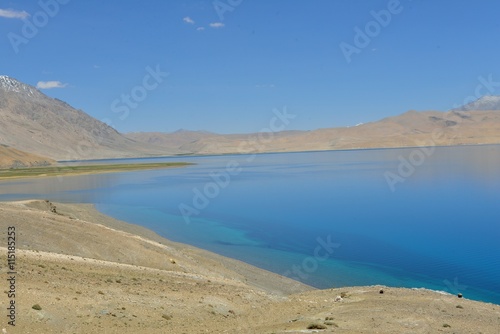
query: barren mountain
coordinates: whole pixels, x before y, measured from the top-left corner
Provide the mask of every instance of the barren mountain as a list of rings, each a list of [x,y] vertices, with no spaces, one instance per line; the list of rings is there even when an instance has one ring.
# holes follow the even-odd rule
[[[199,131],[179,130],[172,133],[150,132],[145,132],[127,133],[125,137],[144,143],[156,145],[172,150],[178,150],[182,153],[192,153],[192,150],[186,149],[190,144],[198,142],[200,140],[204,140],[213,139],[218,140],[225,137],[222,135],[204,131]]]
[[[242,135],[220,135],[216,134],[184,131],[180,133],[135,133],[126,135],[135,140],[147,143],[153,142],[159,145],[163,145],[169,149],[177,149],[185,153],[202,154],[252,153],[350,149],[456,145],[500,143],[500,111],[488,111],[446,112],[430,111],[422,112],[410,111],[398,116],[386,118],[376,122],[368,123],[353,127],[319,129],[312,131],[293,131],[270,133],[257,133]]]
[[[62,101],[48,97],[33,87],[6,76],[0,76],[0,143],[27,152],[60,160],[155,156],[181,154],[215,154],[281,152],[373,148],[406,147],[428,145],[500,144],[500,96],[486,96],[459,109],[447,112],[429,111],[422,112],[410,111],[400,115],[353,127],[319,129],[312,131],[288,131],[269,133],[237,134],[218,134],[201,131],[190,131],[182,130],[172,133],[133,133],[122,135],[112,128],[83,112],[75,109]]]
[[[173,152],[150,145],[146,145],[125,137],[112,128],[83,112],[74,108],[62,101],[48,97],[33,87],[6,76],[0,76],[0,143],[28,152],[52,158],[58,160],[86,159],[156,155],[165,155]]]
[[[173,133],[162,133],[156,132],[152,133],[144,132],[126,134],[126,136],[137,141],[147,143],[153,143],[172,150],[176,149],[183,154],[215,154],[238,153],[251,153],[256,152],[254,148],[262,146],[262,150],[256,150],[259,152],[284,151],[278,147],[268,145],[270,142],[289,139],[304,133],[306,133],[301,131],[285,131],[268,134],[261,134],[257,133],[251,134],[218,134],[209,132],[181,130]],[[288,150],[293,151],[293,146]]]

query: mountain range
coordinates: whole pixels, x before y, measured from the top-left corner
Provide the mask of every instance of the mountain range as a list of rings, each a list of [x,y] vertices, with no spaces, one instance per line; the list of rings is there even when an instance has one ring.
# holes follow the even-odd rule
[[[283,152],[349,149],[452,145],[500,143],[500,96],[485,96],[464,106],[446,112],[432,111],[409,111],[400,115],[352,127],[328,128],[309,131],[286,131],[270,133],[236,134],[225,135],[202,131],[179,130],[173,133],[145,132],[123,134],[102,122],[60,100],[46,96],[34,87],[7,76],[0,76],[0,167],[26,167],[51,164],[55,161],[178,155]]]
[[[0,76],[0,142],[5,148],[10,147],[23,151],[57,160],[74,160],[106,158],[131,157],[157,155],[163,155],[175,153],[154,146],[136,142],[119,133],[111,127],[80,110],[77,110],[61,100],[51,98],[43,94],[34,87],[27,85],[7,76]]]

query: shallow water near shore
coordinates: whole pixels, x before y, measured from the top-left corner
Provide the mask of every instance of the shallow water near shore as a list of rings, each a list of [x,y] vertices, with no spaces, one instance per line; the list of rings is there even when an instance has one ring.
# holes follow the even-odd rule
[[[122,220],[147,227],[167,238],[216,252],[296,279],[319,288],[379,284],[404,287],[425,287],[455,294],[459,292],[468,298],[500,304],[500,195],[500,145],[481,146],[342,151],[226,156],[188,157],[119,160],[128,163],[135,161],[183,161],[197,163],[186,168],[0,182],[0,200],[42,198],[60,202],[93,203],[102,212]]]

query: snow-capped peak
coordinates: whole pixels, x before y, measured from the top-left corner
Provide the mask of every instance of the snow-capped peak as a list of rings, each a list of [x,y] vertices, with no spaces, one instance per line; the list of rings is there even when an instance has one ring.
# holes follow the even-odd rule
[[[483,110],[500,110],[500,96],[492,95],[486,95],[488,96],[483,96],[480,98],[472,102],[462,106],[458,108],[453,109],[452,111],[460,111]]]
[[[480,98],[475,102],[477,103],[481,103],[485,104],[492,103],[499,103],[500,101],[500,96],[492,95],[488,95]]]
[[[32,86],[23,83],[15,79],[5,75],[0,75],[0,89],[9,92],[23,93],[28,95],[29,96],[35,96],[40,94],[36,88]]]

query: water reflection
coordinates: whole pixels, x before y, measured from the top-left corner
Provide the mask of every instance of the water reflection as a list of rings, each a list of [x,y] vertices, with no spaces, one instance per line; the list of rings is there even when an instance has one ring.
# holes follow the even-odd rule
[[[242,169],[242,175],[247,179],[265,177],[283,177],[313,173],[318,179],[327,174],[338,173],[348,175],[354,173],[358,174],[357,182],[374,182],[378,184],[385,182],[384,173],[388,171],[396,174],[403,158],[408,161],[413,152],[421,148],[411,148],[409,149],[383,149],[317,152],[265,154],[254,156],[247,155],[223,156],[177,157],[137,159],[99,160],[98,163],[117,163],[181,161],[195,163],[196,165],[178,169],[72,176],[25,179],[9,181],[0,181],[0,200],[32,197],[41,198],[49,197],[61,201],[98,202],[106,190],[124,184],[140,184],[151,182],[160,182],[166,178],[175,183],[196,183],[210,180],[209,172],[223,170],[229,161],[235,161]],[[412,184],[431,184],[437,182],[453,182],[457,179],[467,178],[467,182],[476,183],[480,186],[497,189],[500,182],[500,145],[486,145],[482,146],[446,147],[430,148],[432,154],[426,156],[422,164],[414,167],[414,171],[398,188],[403,189]],[[174,180],[171,176],[181,176]]]
[[[25,179],[0,182],[0,200],[29,199],[48,199],[55,201],[70,203],[96,203],[101,201],[108,192],[104,191],[100,192],[99,189],[109,189],[123,182],[124,173],[112,173],[108,174],[84,175],[75,176],[53,177]]]

